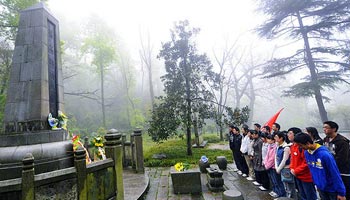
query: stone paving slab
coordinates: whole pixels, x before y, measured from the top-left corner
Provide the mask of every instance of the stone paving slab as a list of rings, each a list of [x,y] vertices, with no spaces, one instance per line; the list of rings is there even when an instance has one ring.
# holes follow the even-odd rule
[[[123,173],[124,195],[124,199],[129,200],[134,200],[142,198],[145,193],[146,195],[147,190],[149,187],[149,175],[145,173],[136,173],[132,170],[125,170],[124,168]]]
[[[207,178],[206,174],[201,173],[202,190],[202,194],[193,195],[191,194],[174,194],[170,173],[170,167],[163,168],[146,168],[144,173],[136,173],[132,170],[124,170],[123,174],[124,184],[124,199],[129,200],[145,199],[146,200],[222,200],[222,192],[210,192],[206,184],[207,182]],[[233,171],[235,165],[229,164],[227,170],[223,170],[224,185],[225,189],[239,190],[242,194],[245,200],[271,200],[273,199],[268,193],[271,191],[260,191],[258,187],[253,185],[252,181],[247,180]]]

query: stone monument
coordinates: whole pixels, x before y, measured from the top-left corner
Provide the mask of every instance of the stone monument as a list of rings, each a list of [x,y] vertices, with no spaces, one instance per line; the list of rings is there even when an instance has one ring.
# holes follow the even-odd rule
[[[42,2],[20,12],[20,19],[13,57],[10,77],[4,115],[4,129],[0,134],[0,181],[21,177],[22,164],[22,160],[28,152],[34,156],[35,170],[35,174],[47,172],[74,166],[73,158],[72,145],[69,139],[67,131],[63,130],[52,130],[47,122],[48,114],[51,113],[53,117],[57,117],[59,110],[63,111],[63,89],[60,50],[59,24],[57,19],[52,15]]]

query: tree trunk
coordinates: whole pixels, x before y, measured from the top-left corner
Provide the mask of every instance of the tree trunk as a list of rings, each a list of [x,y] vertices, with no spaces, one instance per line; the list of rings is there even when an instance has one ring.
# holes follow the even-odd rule
[[[148,79],[149,77],[149,85],[150,95],[152,106],[152,110],[154,110],[155,99],[154,94],[153,81],[152,70],[152,66],[150,65],[148,69],[149,69],[148,72],[149,72],[148,75],[149,73]]]
[[[224,130],[222,122],[219,127],[220,139],[220,141],[224,141],[223,132],[223,128]]]
[[[304,42],[306,55],[307,60],[305,61],[307,62],[311,77],[311,82],[313,83],[317,83],[318,79],[316,71],[316,67],[313,59],[309,42],[307,34],[304,29],[303,22],[299,12],[297,12],[297,16],[301,31]],[[315,86],[317,87],[313,87],[315,97],[319,112],[322,122],[327,121],[328,121],[328,117],[327,114],[323,101],[321,92],[319,87]]]
[[[198,148],[200,144],[199,143],[199,134],[197,117],[195,115],[195,118],[193,122],[194,130],[195,140],[195,142],[196,144]]]
[[[102,117],[103,127],[106,128],[105,110],[104,91],[104,71],[103,66],[104,65],[100,64],[101,80],[101,101],[102,113]]]
[[[249,110],[249,118],[247,123],[250,124],[251,124],[254,116],[254,112],[255,98],[256,100],[255,95],[256,97],[253,83],[252,79],[254,78],[251,76],[249,76],[250,93],[250,97],[249,108],[250,112]]]
[[[192,150],[191,145],[192,147],[191,140],[191,103],[190,96],[189,85],[189,81],[187,77],[186,80],[186,92],[187,100],[186,122],[186,127],[187,145],[187,155],[192,155]]]
[[[223,99],[223,88],[224,87],[220,86],[220,92],[218,108],[218,122],[217,124],[219,125],[219,129],[220,141],[224,141],[223,132],[223,124],[222,120],[223,116],[224,105],[222,105]],[[222,85],[221,83],[220,85]]]
[[[148,71],[148,77],[149,87],[150,97],[152,105],[152,110],[154,110],[155,99],[154,94],[153,80],[152,67],[152,51],[150,45],[150,39],[149,34],[148,34],[146,47],[144,45],[143,40],[141,36],[141,40],[142,52],[140,52],[141,59],[142,59],[146,66]]]
[[[191,135],[191,96],[190,77],[191,73],[190,72],[189,66],[187,66],[187,50],[184,54],[184,63],[185,75],[186,93],[186,100],[187,104],[186,115],[186,127],[187,145],[187,155],[192,155],[192,152]],[[184,47],[188,48],[188,44]]]

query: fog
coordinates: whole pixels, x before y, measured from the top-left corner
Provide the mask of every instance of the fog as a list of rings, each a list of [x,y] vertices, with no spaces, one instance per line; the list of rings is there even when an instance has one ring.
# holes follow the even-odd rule
[[[153,82],[156,96],[161,95],[163,87],[159,77],[164,73],[164,63],[156,58],[163,43],[170,40],[170,29],[174,28],[174,23],[183,20],[189,20],[190,26],[201,28],[200,34],[195,39],[201,53],[205,53],[210,57],[215,69],[219,69],[215,59],[215,55],[220,56],[225,49],[234,45],[236,58],[243,57],[240,61],[236,60],[238,66],[243,68],[247,63],[252,62],[256,65],[262,64],[272,57],[283,55],[293,46],[283,46],[291,41],[270,41],[259,38],[253,30],[264,20],[264,16],[256,11],[256,3],[252,0],[239,1],[225,0],[215,1],[203,0],[181,1],[159,0],[142,1],[140,0],[122,1],[102,0],[98,1],[84,0],[48,0],[48,7],[60,22],[61,39],[64,43],[63,67],[65,79],[65,93],[88,93],[84,95],[65,95],[65,110],[71,118],[70,124],[74,127],[85,128],[87,132],[95,132],[101,125],[100,105],[96,100],[100,95],[98,74],[92,65],[89,56],[81,56],[80,48],[84,37],[87,37],[86,27],[91,18],[106,24],[113,32],[111,43],[115,43],[117,47],[118,61],[110,66],[105,78],[106,83],[105,87],[107,104],[107,129],[114,128],[125,131],[138,127],[147,127],[146,123],[149,119],[151,106],[147,80],[147,71],[140,57],[141,41],[149,42],[149,46],[152,50],[153,76]],[[320,128],[322,125],[314,98],[304,98],[300,99],[281,97],[283,89],[299,82],[306,72],[299,71],[291,75],[287,75],[284,79],[254,79],[257,97],[254,106],[254,116],[249,125],[256,123],[264,124],[267,120],[281,108],[285,108],[276,122],[281,124],[283,130],[293,126],[299,127],[303,129],[308,126],[314,126]],[[337,90],[324,93],[333,100],[325,104],[330,119],[338,122],[342,129],[350,130],[349,115],[350,110],[348,86],[340,85]],[[228,106],[235,107],[235,96],[229,96]],[[243,96],[240,106],[249,105],[250,100]],[[242,73],[238,69],[237,74]]]

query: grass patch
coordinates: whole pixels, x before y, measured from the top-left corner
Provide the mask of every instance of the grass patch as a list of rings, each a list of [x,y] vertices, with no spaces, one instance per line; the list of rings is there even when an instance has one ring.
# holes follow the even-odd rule
[[[144,156],[145,166],[150,167],[168,167],[174,165],[178,162],[185,162],[193,165],[197,165],[199,160],[202,155],[206,155],[209,159],[209,162],[212,164],[216,163],[216,156],[226,156],[228,162],[232,162],[232,153],[230,150],[226,150],[208,149],[207,147],[203,148],[192,148],[193,156],[187,156],[187,151],[186,140],[176,139],[171,139],[159,144],[152,142],[148,143],[146,138],[144,145]],[[162,159],[155,159],[151,157],[155,154],[159,154],[162,153],[166,155],[166,158]]]
[[[220,143],[221,141],[220,142],[220,137],[215,134],[203,134],[203,140],[208,141],[208,143]]]

